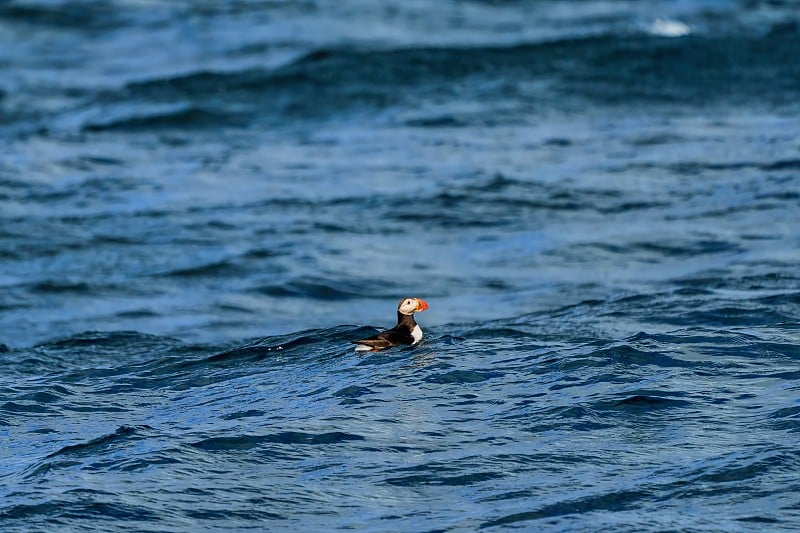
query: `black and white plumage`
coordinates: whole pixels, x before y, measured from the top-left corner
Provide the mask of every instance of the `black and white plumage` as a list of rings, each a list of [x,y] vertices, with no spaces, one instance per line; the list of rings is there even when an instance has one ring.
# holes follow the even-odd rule
[[[397,311],[397,325],[372,337],[354,341],[356,351],[376,351],[400,345],[415,345],[422,340],[423,334],[421,329],[413,317],[414,313],[428,310],[428,304],[420,298],[405,298],[399,303]]]

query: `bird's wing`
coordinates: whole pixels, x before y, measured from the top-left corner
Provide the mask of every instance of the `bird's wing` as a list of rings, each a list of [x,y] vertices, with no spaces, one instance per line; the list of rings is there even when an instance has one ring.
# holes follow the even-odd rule
[[[394,346],[394,344],[388,340],[375,338],[368,338],[355,341],[351,342],[359,346],[363,346],[367,347],[372,350],[379,350],[387,348]]]
[[[378,350],[387,348],[401,344],[410,344],[413,342],[413,338],[406,332],[399,331],[397,328],[392,328],[374,336],[351,342],[358,345],[367,346],[375,350]]]

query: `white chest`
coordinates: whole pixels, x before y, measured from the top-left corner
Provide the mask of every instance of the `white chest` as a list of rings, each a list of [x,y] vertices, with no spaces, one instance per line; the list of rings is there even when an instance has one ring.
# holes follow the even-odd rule
[[[419,325],[415,325],[411,332],[411,335],[413,339],[413,343],[411,344],[416,344],[420,342],[421,341],[423,337],[423,333]]]

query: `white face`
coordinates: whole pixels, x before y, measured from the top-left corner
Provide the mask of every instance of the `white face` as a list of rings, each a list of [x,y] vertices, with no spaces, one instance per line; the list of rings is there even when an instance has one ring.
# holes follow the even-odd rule
[[[413,298],[406,298],[399,303],[398,311],[404,314],[409,315],[413,314],[417,310],[418,304],[417,299]]]

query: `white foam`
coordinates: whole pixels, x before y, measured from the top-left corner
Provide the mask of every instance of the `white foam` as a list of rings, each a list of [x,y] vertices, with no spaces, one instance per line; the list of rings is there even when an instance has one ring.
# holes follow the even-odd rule
[[[667,18],[662,18],[658,17],[649,27],[648,30],[650,34],[666,37],[679,37],[689,35],[691,32],[689,25],[680,21]]]

